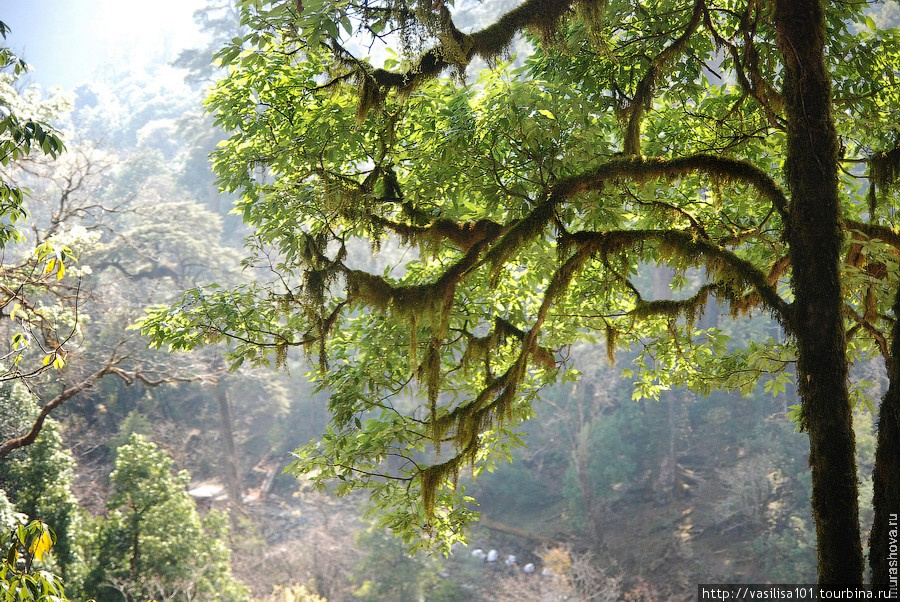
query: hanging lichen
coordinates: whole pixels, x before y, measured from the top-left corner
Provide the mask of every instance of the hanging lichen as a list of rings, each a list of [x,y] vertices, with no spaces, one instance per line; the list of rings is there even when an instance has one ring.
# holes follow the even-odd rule
[[[881,189],[882,193],[890,189],[900,178],[900,146],[889,151],[873,153],[868,160],[870,184],[868,194],[870,214],[874,214],[877,204],[877,190]]]
[[[356,119],[358,124],[362,124],[370,110],[377,107],[380,108],[384,97],[383,93],[375,78],[366,72],[362,72],[359,77],[358,92],[358,102],[356,112]]]
[[[423,361],[419,366],[417,373],[418,380],[425,385],[430,410],[431,424],[433,432],[432,440],[436,445],[443,433],[438,432],[439,428],[437,425],[437,402],[440,390],[441,378],[441,364],[440,360],[441,340],[436,338],[431,340],[426,356]]]
[[[607,359],[610,366],[615,365],[615,354],[617,335],[616,329],[612,327],[612,325],[607,323],[605,328],[606,350]]]
[[[577,4],[577,10],[582,19],[585,24],[590,40],[603,56],[612,57],[612,52],[609,47],[607,40],[605,29],[608,0],[585,0]]]

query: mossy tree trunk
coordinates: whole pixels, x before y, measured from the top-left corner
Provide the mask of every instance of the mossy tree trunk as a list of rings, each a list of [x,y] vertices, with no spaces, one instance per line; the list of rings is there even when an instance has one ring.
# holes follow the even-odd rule
[[[874,497],[873,495],[874,518],[869,540],[869,563],[872,573],[872,584],[891,585],[889,557],[890,551],[890,531],[894,530],[893,537],[896,543],[897,520],[900,513],[900,319],[896,319],[893,327],[889,371],[890,385],[881,403],[878,427],[878,433],[873,481]],[[895,318],[900,317],[900,289],[898,289],[893,306]],[[896,580],[896,565],[894,576]]]
[[[821,0],[777,0],[774,12],[778,46],[784,57],[784,91],[787,113],[787,151],[785,170],[791,195],[788,235],[793,272],[792,283],[795,301],[790,327],[798,346],[797,378],[804,423],[809,432],[812,479],[812,509],[817,532],[819,584],[849,584],[862,583],[863,563],[858,514],[858,495],[854,437],[847,381],[846,336],[842,314],[842,294],[839,273],[840,250],[842,241],[837,174],[839,147],[832,114],[830,77],[825,65],[825,37],[824,12]]]

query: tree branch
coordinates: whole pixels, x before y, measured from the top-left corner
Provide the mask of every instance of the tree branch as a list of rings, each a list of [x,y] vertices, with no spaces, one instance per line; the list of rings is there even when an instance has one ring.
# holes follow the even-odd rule
[[[140,370],[127,371],[117,366],[127,357],[114,357],[108,360],[105,365],[77,383],[65,389],[48,402],[42,406],[29,431],[24,435],[6,440],[0,444],[0,459],[4,458],[17,449],[23,448],[33,444],[39,435],[48,416],[56,409],[72,398],[93,387],[97,381],[107,375],[113,374],[122,379],[126,386],[130,386],[135,382],[140,382],[149,387],[175,382],[191,382],[208,378],[202,375],[194,377],[164,376],[156,378],[147,373]]]
[[[629,156],[640,155],[640,128],[644,112],[650,105],[653,89],[660,74],[675,56],[682,51],[701,22],[704,4],[703,0],[695,0],[691,17],[681,35],[655,57],[638,85],[634,97],[625,110],[627,121],[626,131],[624,137],[624,153]]]
[[[727,267],[731,279],[735,278],[751,288],[759,297],[759,301],[781,322],[786,325],[790,324],[791,306],[779,296],[774,286],[769,283],[769,276],[750,262],[740,257],[736,254],[709,241],[696,238],[691,232],[676,230],[624,230],[602,232],[584,231],[571,234],[567,242],[592,253],[608,254],[648,242],[664,243],[671,250],[677,252],[687,259],[696,260],[700,257],[713,272]],[[723,293],[727,288],[717,284],[714,292]],[[744,303],[752,303],[756,300],[744,297]],[[654,306],[647,304],[648,309],[658,309],[662,306]],[[728,296],[730,301],[738,300],[737,296]]]
[[[553,188],[551,198],[559,200],[571,197],[581,192],[600,190],[607,181],[619,178],[627,178],[638,181],[654,178],[678,179],[693,174],[700,174],[742,182],[754,188],[773,205],[785,221],[788,214],[788,199],[779,185],[764,171],[746,161],[720,156],[701,153],[672,159],[634,157],[615,159],[582,174],[559,180]]]
[[[31,428],[27,434],[0,443],[0,460],[15,450],[33,444],[42,429],[46,419],[52,411],[70,399],[93,386],[97,380],[110,373],[113,367],[112,365],[106,365],[78,383],[64,390],[42,407]]]

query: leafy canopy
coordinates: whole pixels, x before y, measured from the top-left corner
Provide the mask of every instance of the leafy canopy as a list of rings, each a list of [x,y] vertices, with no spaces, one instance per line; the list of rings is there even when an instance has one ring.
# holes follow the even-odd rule
[[[141,325],[154,344],[182,350],[228,340],[234,367],[244,362],[284,364],[288,348],[302,346],[319,361],[314,378],[331,393],[332,422],[321,440],[300,449],[292,469],[342,493],[366,487],[382,521],[411,543],[448,548],[474,513],[458,475],[468,466],[476,474],[506,456],[541,387],[564,377],[568,346],[578,341],[604,340],[611,360],[616,347],[636,348],[635,397],[653,397],[671,386],[750,391],[762,377],[773,394],[785,389],[794,345],[763,338],[736,350],[725,329],[696,327],[711,298],[734,315],[766,312],[791,332],[793,315],[786,228],[790,206],[782,173],[787,140],[781,61],[766,6],[718,0],[660,0],[647,7],[624,0],[528,0],[483,29],[461,32],[452,3],[320,0],[298,3],[241,1],[247,34],[224,47],[218,58],[229,71],[207,101],[220,126],[232,133],[213,156],[222,188],[241,193],[235,209],[253,229],[246,265],[274,275],[232,290],[210,287],[188,291],[180,304],[153,309]],[[898,142],[898,31],[878,27],[857,3],[828,5],[827,28],[837,122],[846,158],[842,184],[844,223],[852,235],[857,259],[845,265],[855,355],[883,347],[888,281],[897,282],[896,236],[890,226]],[[675,268],[676,298],[654,297],[647,265]],[[378,68],[354,50],[395,44]],[[515,59],[507,52],[515,42],[524,50]]]

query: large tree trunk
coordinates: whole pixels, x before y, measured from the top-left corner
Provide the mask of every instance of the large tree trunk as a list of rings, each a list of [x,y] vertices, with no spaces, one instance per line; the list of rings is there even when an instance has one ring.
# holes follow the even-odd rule
[[[775,15],[778,46],[784,57],[784,93],[787,110],[787,151],[785,170],[791,194],[790,219],[788,236],[793,272],[794,312],[788,325],[798,344],[798,390],[801,398],[803,419],[809,434],[812,478],[812,511],[817,533],[819,584],[857,584],[862,582],[863,562],[858,513],[857,471],[854,452],[855,444],[847,384],[846,336],[843,321],[839,266],[841,238],[837,169],[839,147],[832,117],[830,78],[824,62],[824,12],[821,0],[776,0]]]
[[[892,333],[891,358],[889,369],[890,384],[881,404],[878,425],[877,443],[873,479],[873,496],[874,518],[869,540],[869,562],[872,572],[872,584],[885,585],[897,585],[897,547],[898,515],[900,511],[900,288],[898,288],[894,303],[895,322]],[[894,573],[890,573],[891,547],[893,542]]]

